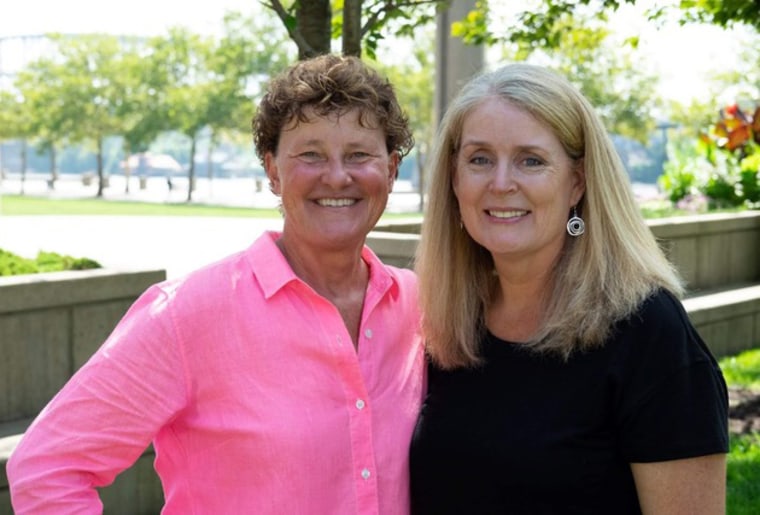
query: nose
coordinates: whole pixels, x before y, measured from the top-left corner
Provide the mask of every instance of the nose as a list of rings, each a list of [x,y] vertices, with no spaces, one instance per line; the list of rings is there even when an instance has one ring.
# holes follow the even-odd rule
[[[514,172],[508,162],[499,162],[494,169],[489,185],[489,189],[492,193],[503,194],[509,193],[515,191],[517,187],[514,176]]]
[[[353,179],[349,170],[343,162],[339,159],[330,159],[322,176],[322,181],[326,184],[337,189],[344,187],[352,182]]]

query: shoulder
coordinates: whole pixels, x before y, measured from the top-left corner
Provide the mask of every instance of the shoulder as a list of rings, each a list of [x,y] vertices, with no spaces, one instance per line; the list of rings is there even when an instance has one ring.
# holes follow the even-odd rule
[[[649,462],[671,460],[724,452],[726,448],[726,423],[727,401],[726,385],[717,362],[709,349],[689,320],[687,314],[680,301],[670,292],[658,291],[644,301],[634,316],[618,325],[618,331],[612,339],[613,359],[609,373],[614,385],[614,398],[623,454],[629,462]]]
[[[672,293],[663,289],[657,289],[639,305],[634,314],[616,325],[616,333],[623,335],[631,333],[641,338],[646,337],[646,341],[695,340],[702,341],[696,330],[693,326],[681,301]]]
[[[665,374],[702,362],[717,366],[717,362],[708,347],[692,324],[684,307],[677,297],[667,290],[661,289],[656,291],[640,304],[636,312],[628,318],[616,324],[612,335],[608,343],[613,347],[618,365],[624,368],[639,367],[653,372],[660,367]]]
[[[650,326],[654,325],[658,328],[665,328],[672,325],[678,327],[685,323],[689,323],[688,316],[680,300],[670,291],[663,289],[659,289],[654,292],[639,305],[634,318]]]
[[[251,270],[245,259],[245,252],[239,252],[190,272],[184,276],[173,278],[157,284],[152,287],[150,294],[168,310],[179,316],[187,315],[191,317],[202,312],[213,311],[230,302],[234,302],[239,289],[252,281],[240,280],[246,276],[251,276]]]

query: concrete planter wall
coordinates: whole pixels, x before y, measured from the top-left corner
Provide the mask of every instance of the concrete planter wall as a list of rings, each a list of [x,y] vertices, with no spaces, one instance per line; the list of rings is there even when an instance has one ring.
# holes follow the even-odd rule
[[[684,303],[692,322],[717,356],[735,354],[748,348],[760,346],[760,211],[748,211],[729,214],[712,214],[667,218],[647,221],[651,230],[686,282],[689,294]],[[396,221],[378,226],[368,239],[368,243],[379,256],[389,264],[405,267],[413,267],[414,255],[419,239],[420,221]]]
[[[649,226],[686,281],[690,291],[695,292],[716,289],[723,289],[729,286],[760,282],[760,211],[747,211],[733,214],[708,214],[704,215],[651,220]]]
[[[100,345],[136,298],[150,285],[165,279],[165,271],[118,272],[99,268],[98,270],[25,275],[0,278],[0,403],[0,515],[12,514],[5,467],[7,458],[31,420],[70,377]],[[152,467],[151,451],[147,451],[137,464],[118,477],[115,483],[102,492],[106,513],[158,513],[163,502],[161,489]]]

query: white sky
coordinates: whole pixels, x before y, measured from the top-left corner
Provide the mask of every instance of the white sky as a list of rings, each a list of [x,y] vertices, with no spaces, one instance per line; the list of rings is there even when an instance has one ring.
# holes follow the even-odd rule
[[[641,5],[664,2],[656,0],[637,0],[638,8],[628,5],[623,6],[612,18],[614,30],[627,36],[638,35],[640,39],[639,48],[647,62],[651,64],[654,73],[660,76],[660,93],[663,97],[680,101],[684,105],[692,98],[707,100],[710,96],[708,81],[710,74],[735,69],[740,65],[739,60],[743,45],[750,44],[751,30],[742,27],[726,30],[710,25],[699,25],[693,24],[681,26],[673,20],[658,30],[653,23],[644,18]],[[718,98],[722,101],[732,101],[736,99],[724,99]]]
[[[205,34],[217,30],[226,11],[232,10],[249,13],[260,8],[258,0],[209,0],[194,2],[171,0],[128,0],[124,1],[90,0],[6,0],[0,8],[0,36],[31,35],[49,32],[79,33],[100,32],[119,34],[153,35],[163,33],[168,27],[183,26]]]
[[[89,0],[6,0],[0,10],[0,37],[41,34],[48,32],[82,33],[93,32],[150,35],[162,33],[170,26],[183,26],[201,33],[212,33],[219,30],[222,18],[227,11],[258,12],[261,8],[258,0],[210,0],[198,2],[182,2],[174,0],[131,0],[125,1]],[[723,31],[715,27],[678,26],[671,23],[667,29],[657,31],[634,8],[626,7],[623,12],[615,17],[614,26],[627,33],[641,35],[641,49],[651,63],[653,71],[661,75],[660,93],[667,98],[673,98],[685,103],[691,98],[703,98],[709,94],[705,85],[706,75],[712,71],[728,69],[737,65],[735,57],[745,40],[746,31]],[[638,0],[640,4],[656,0]]]

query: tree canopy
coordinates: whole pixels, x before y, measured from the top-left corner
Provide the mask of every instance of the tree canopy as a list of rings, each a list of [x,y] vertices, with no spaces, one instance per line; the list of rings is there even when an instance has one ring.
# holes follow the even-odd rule
[[[363,52],[374,58],[378,42],[389,34],[413,36],[417,28],[430,22],[435,16],[435,9],[446,9],[453,0],[317,0],[284,2],[280,0],[263,0],[261,4],[274,12],[282,23],[291,39],[297,46],[299,59],[332,52],[331,42],[340,38],[342,54],[361,56]],[[452,34],[471,44],[491,44],[501,41],[530,43],[535,48],[557,48],[561,42],[565,28],[561,21],[569,16],[592,14],[600,18],[626,4],[635,5],[638,0],[536,0],[527,3],[525,9],[518,12],[510,26],[494,28],[488,26],[489,11],[497,5],[487,0],[472,0],[473,8],[463,19],[453,23]],[[760,31],[760,0],[677,0],[673,5],[651,9],[649,15],[653,21],[664,15],[670,9],[679,11],[681,23],[702,22],[728,27],[737,24],[746,24]]]

